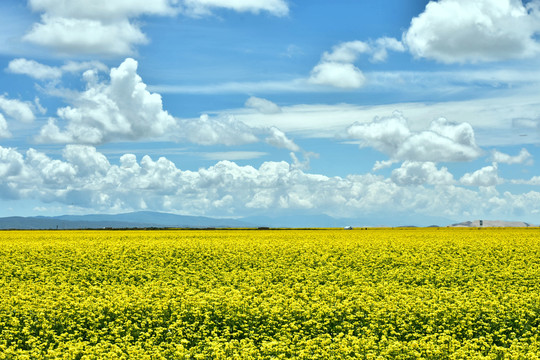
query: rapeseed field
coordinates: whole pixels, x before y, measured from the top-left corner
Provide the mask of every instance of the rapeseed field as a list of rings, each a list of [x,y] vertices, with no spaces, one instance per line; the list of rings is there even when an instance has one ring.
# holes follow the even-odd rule
[[[0,359],[407,359],[540,359],[540,229],[430,229],[310,230],[179,230],[145,231],[0,231]]]

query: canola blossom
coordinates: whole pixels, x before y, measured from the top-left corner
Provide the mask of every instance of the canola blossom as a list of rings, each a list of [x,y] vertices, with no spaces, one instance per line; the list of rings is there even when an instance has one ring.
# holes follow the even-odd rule
[[[47,231],[0,231],[0,359],[396,359],[540,359],[540,229],[467,229],[273,230]]]

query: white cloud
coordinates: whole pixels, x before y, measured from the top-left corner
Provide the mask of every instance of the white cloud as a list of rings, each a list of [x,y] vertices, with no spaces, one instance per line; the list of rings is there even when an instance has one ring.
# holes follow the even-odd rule
[[[137,140],[162,137],[169,140],[189,142],[202,145],[214,145],[218,144],[230,146],[258,142],[257,134],[263,134],[268,136],[266,140],[271,145],[295,151],[300,149],[277,128],[251,127],[231,115],[225,114],[213,117],[204,114],[195,119],[176,119],[164,110],[160,94],[148,92],[146,85],[137,73],[137,62],[129,57],[117,67],[110,70],[110,81],[100,82],[95,69],[84,72],[82,77],[86,83],[86,90],[82,92],[72,92],[65,99],[73,104],[57,109],[58,118],[50,118],[47,124],[42,127],[36,141],[43,143],[101,144],[113,141]],[[264,99],[250,98],[247,104],[273,114],[276,105]],[[95,65],[94,63],[67,64],[73,70]],[[67,123],[62,129],[59,122]]]
[[[484,187],[495,186],[500,184],[504,181],[498,176],[498,167],[497,163],[493,163],[491,166],[487,166],[480,169],[472,173],[466,173],[460,180],[461,184],[469,186],[479,186]]]
[[[399,52],[404,52],[405,50],[403,43],[394,38],[384,37],[376,40],[372,46],[372,51],[371,49],[372,55],[371,60],[374,62],[379,62],[386,61],[388,54],[388,50]]]
[[[311,73],[309,80],[311,83],[319,85],[327,85],[340,88],[349,89],[354,89],[363,86],[365,82],[365,77],[361,70],[352,64],[350,63],[328,62],[322,62],[314,67]]]
[[[354,89],[362,87],[366,81],[366,78],[362,71],[353,64],[357,59],[360,54],[371,54],[371,61],[376,62],[387,60],[387,50],[400,51],[404,51],[404,47],[402,43],[393,38],[383,37],[369,43],[358,41],[343,42],[333,47],[331,52],[324,52],[319,63],[312,70],[308,81],[313,84],[331,86],[346,89]]]
[[[362,53],[371,55],[371,61],[375,62],[386,61],[388,53],[387,55],[388,50],[399,52],[405,51],[404,45],[398,39],[387,37],[383,37],[373,41],[366,42],[355,40],[357,41],[344,42],[337,45],[332,48],[332,52],[324,52],[320,62],[354,63]]]
[[[43,115],[47,112],[47,109],[41,105],[40,99],[36,96],[34,99],[34,105],[38,112]]]
[[[199,119],[178,120],[178,127],[181,129],[177,136],[178,140],[188,141],[194,143],[202,145],[210,145],[221,144],[230,146],[257,142],[258,138],[254,134],[254,130],[243,123],[236,120],[234,116],[229,115],[225,115],[217,117],[210,117],[206,114],[202,114]]]
[[[245,106],[256,110],[261,113],[266,114],[275,114],[281,112],[281,108],[276,104],[266,99],[256,97],[252,96],[246,101]]]
[[[196,16],[208,15],[211,14],[212,9],[221,8],[241,12],[251,12],[256,14],[265,11],[277,16],[287,16],[289,9],[286,1],[282,0],[184,0],[183,3],[186,9],[187,13]]]
[[[527,180],[520,180],[522,179],[515,180],[511,180],[511,183],[516,184],[523,184],[528,185],[539,186],[540,184],[540,176],[533,176],[531,179]]]
[[[140,29],[138,24],[130,21],[130,18],[146,15],[173,15],[177,12],[171,5],[169,0],[146,1],[106,0],[89,1],[39,0],[30,0],[29,5],[33,11],[42,13],[41,22],[35,24],[23,39],[33,43],[51,48],[63,54],[93,54],[116,55],[130,54],[134,52],[134,45],[147,43],[147,39]]]
[[[33,60],[28,60],[23,58],[19,58],[11,61],[8,65],[8,71],[17,74],[23,74],[39,80],[54,79],[60,78],[62,74],[61,70],[56,67],[53,67],[39,63]]]
[[[361,140],[360,147],[372,147],[388,155],[394,160],[426,161],[437,162],[460,161],[467,161],[477,158],[482,153],[475,143],[474,132],[470,124],[466,123],[453,123],[443,118],[433,121],[427,130],[416,132],[411,131],[407,121],[400,112],[394,112],[393,116],[384,118],[376,118],[372,123],[355,123],[346,130],[349,138]]]
[[[116,212],[143,208],[197,215],[221,216],[225,215],[238,216],[270,211],[274,214],[287,209],[311,210],[336,216],[360,217],[373,212],[384,212],[390,216],[388,211],[431,214],[456,218],[468,217],[483,218],[494,216],[502,218],[514,217],[527,210],[527,214],[540,210],[540,193],[534,191],[524,194],[498,193],[494,187],[471,189],[450,184],[452,178],[444,168],[437,169],[434,164],[406,163],[394,174],[392,179],[367,174],[342,177],[331,177],[306,172],[286,162],[265,162],[260,167],[240,166],[230,161],[221,161],[213,166],[195,171],[183,171],[165,157],[154,160],[146,155],[139,160],[132,154],[122,154],[118,164],[113,164],[92,146],[66,146],[63,152],[63,160],[53,160],[41,152],[31,149],[24,156],[14,149],[0,147],[0,197],[7,199],[27,198],[44,202],[57,202],[97,211]],[[435,186],[408,186],[412,184],[432,184]]]
[[[312,158],[319,158],[319,154],[314,152],[302,151],[303,160],[299,159],[295,152],[290,152],[290,156],[292,161],[291,167],[294,169],[304,170],[308,170],[310,167],[310,162]]]
[[[271,127],[268,131],[269,131],[269,136],[264,140],[269,144],[276,147],[280,148],[284,148],[294,152],[300,151],[300,147],[294,143],[295,142],[288,138],[284,132],[275,127]]]
[[[129,55],[135,53],[135,45],[146,44],[149,40],[141,29],[141,24],[133,19],[144,15],[157,16],[173,16],[181,12],[195,16],[210,15],[212,9],[223,8],[239,12],[248,12],[257,13],[265,11],[277,16],[284,16],[288,14],[288,4],[282,0],[259,0],[255,1],[235,0],[158,0],[152,1],[136,0],[132,1],[124,0],[98,0],[89,2],[80,0],[69,1],[61,0],[29,0],[30,7],[33,11],[41,13],[41,22],[35,23],[23,39],[29,42],[50,48],[61,54],[99,54],[109,56]]]
[[[539,89],[536,80],[540,75],[540,71],[532,69],[520,69],[502,68],[494,66],[488,67],[480,67],[449,71],[445,70],[439,71],[376,71],[362,72],[366,80],[365,91],[384,91],[395,90],[413,92],[426,96],[443,95],[447,97],[450,92],[470,91],[471,86],[484,86],[494,88],[508,87],[513,91],[503,91],[501,96],[508,97],[509,93],[520,93],[521,98]],[[296,78],[279,80],[252,82],[235,82],[196,84],[161,85],[157,84],[152,86],[152,90],[164,93],[211,94],[234,93],[269,93],[309,93],[328,92],[328,86],[316,86],[307,78]],[[466,102],[478,101],[486,101],[490,99],[474,99]],[[523,90],[526,85],[533,88]]]
[[[2,95],[0,95],[0,109],[3,113],[9,117],[22,122],[27,123],[31,123],[35,118],[33,106],[31,103],[13,99],[9,99]]]
[[[98,61],[77,62],[73,61],[69,61],[60,67],[44,65],[34,60],[29,60],[22,58],[11,60],[8,65],[7,70],[12,73],[26,75],[39,80],[46,80],[59,79],[65,72],[76,73],[92,69],[107,72],[108,68],[106,65]]]
[[[0,138],[6,138],[11,136],[11,133],[9,132],[7,123],[3,115],[0,112]]]
[[[418,57],[434,59],[445,63],[491,61],[528,57],[537,54],[540,50],[540,44],[535,37],[540,30],[540,3],[536,0],[530,1],[524,6],[521,0],[441,0],[437,2],[431,0],[427,5],[424,12],[412,20],[410,28],[404,33],[403,38],[412,54]]]
[[[335,138],[343,133],[345,128],[356,122],[361,123],[369,123],[376,117],[398,110],[407,115],[409,131],[418,132],[428,129],[433,119],[443,117],[451,121],[457,121],[470,124],[474,130],[475,141],[479,147],[523,146],[540,143],[540,132],[520,128],[521,123],[516,123],[510,119],[521,118],[537,118],[540,113],[540,101],[537,95],[537,88],[517,90],[502,90],[498,96],[467,100],[423,103],[419,102],[381,104],[377,105],[356,105],[344,103],[328,104],[301,104],[289,106],[281,106],[281,113],[264,114],[247,107],[225,110],[224,112],[234,115],[236,119],[253,128],[267,128],[274,125],[292,137],[327,138]],[[539,122],[535,121],[532,125],[536,126]],[[223,113],[217,110],[216,114]]]
[[[174,13],[174,9],[170,6],[176,1],[162,0],[147,1],[143,0],[95,0],[91,2],[80,0],[73,0],[69,1],[63,0],[29,0],[29,5],[33,11],[45,12],[55,16],[60,16],[78,18],[114,19],[129,16],[135,16],[143,14],[165,15]]]
[[[65,130],[61,130],[52,119],[42,129],[37,139],[41,142],[69,142],[91,144],[99,144],[114,140],[133,140],[164,135],[176,127],[176,121],[167,111],[163,110],[161,95],[154,93],[150,93],[137,72],[137,61],[128,58],[117,68],[110,69],[110,83],[98,83],[90,70],[86,72],[84,78],[88,81],[86,91],[80,93],[72,100],[74,105],[58,109],[58,116],[67,123]]]
[[[63,152],[63,156],[76,170],[78,175],[86,177],[94,175],[103,175],[107,173],[111,166],[105,155],[98,152],[94,147],[81,145],[67,145]]]
[[[23,165],[24,160],[22,155],[15,149],[11,148],[5,148],[0,146],[0,178],[6,178],[12,176],[16,176],[20,174],[24,164]]]
[[[88,61],[80,62],[72,61],[68,61],[63,65],[59,68],[64,72],[75,73],[79,73],[83,72],[87,70],[94,70],[104,72],[109,72],[109,68],[101,62],[97,61]]]
[[[439,170],[433,162],[417,162],[405,161],[400,167],[392,171],[391,178],[396,184],[404,186],[415,185],[422,185],[426,184],[435,185],[450,185],[455,182],[453,176],[445,166],[440,169]]]
[[[522,148],[519,154],[514,156],[509,155],[495,150],[492,153],[492,159],[494,162],[508,164],[523,164],[532,165],[533,161],[532,156],[525,148]]]
[[[26,158],[25,162],[27,169],[27,173],[35,175],[37,179],[41,179],[46,186],[48,188],[56,190],[69,187],[75,181],[75,177],[77,174],[77,167],[76,165],[59,160],[53,160],[44,154],[33,149],[29,149],[26,154]],[[79,175],[89,175],[83,172]],[[79,149],[83,151],[87,149]]]
[[[367,43],[360,41],[352,41],[338,44],[332,48],[332,52],[324,52],[322,56],[322,62],[352,63],[356,61],[359,55],[359,54],[368,53],[371,51],[371,47]]]
[[[237,120],[234,116],[225,114],[215,117],[211,117],[207,114],[203,114],[197,119],[181,119],[177,121],[178,133],[173,138],[178,141],[185,141],[202,145],[214,145],[219,144],[228,146],[252,143],[259,141],[257,134],[267,135],[265,142],[275,147],[287,149],[291,151],[299,151],[300,149],[292,140],[288,138],[284,132],[275,127],[265,128],[261,128],[251,127],[242,122]]]
[[[383,161],[376,161],[372,169],[372,171],[377,171],[382,169],[387,168],[391,166],[398,161],[392,160],[385,160]]]
[[[133,54],[135,51],[133,47],[135,45],[148,43],[148,40],[138,27],[126,20],[105,24],[98,20],[92,19],[84,19],[53,17],[42,15],[42,23],[35,24],[30,32],[24,36],[24,40],[43,46],[51,48],[62,54],[92,54],[117,55]]]

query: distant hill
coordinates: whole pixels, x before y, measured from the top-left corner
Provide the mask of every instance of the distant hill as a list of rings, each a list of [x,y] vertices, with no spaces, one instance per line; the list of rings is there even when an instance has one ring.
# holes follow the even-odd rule
[[[537,226],[525,222],[513,221],[489,220],[476,220],[472,221],[467,221],[453,224],[448,227],[532,227]]]
[[[67,215],[50,217],[43,216],[29,217],[8,217],[0,218],[0,229],[77,229],[124,228],[254,228],[259,227],[282,228],[308,228],[341,227],[349,226],[356,227],[413,227],[446,226],[451,223],[450,227],[481,227],[480,220],[452,223],[453,220],[440,217],[403,213],[371,213],[365,217],[349,218],[336,218],[322,214],[295,214],[276,216],[253,216],[237,219],[214,218],[199,216],[189,216],[158,212],[143,211],[118,214]],[[514,221],[482,220],[482,227],[526,227],[537,226],[524,222]]]
[[[230,227],[253,227],[254,225],[241,221],[233,219],[221,219],[205,217],[187,216],[155,212],[134,212],[130,213],[109,215],[105,214],[77,215],[68,215],[53,217],[8,217],[0,218],[0,229],[88,229],[111,228],[146,228],[155,227],[200,228],[217,227],[221,228]]]
[[[428,226],[434,224],[445,225],[453,221],[444,218],[403,213],[373,213],[361,218],[336,218],[322,214],[293,214],[277,216],[253,216],[237,219],[230,219],[179,215],[167,213],[146,211],[118,214],[67,215],[50,217],[45,216],[27,217],[8,217],[0,218],[0,229],[88,229],[111,228],[211,228],[249,228],[260,227],[283,228],[318,228],[351,226],[355,227],[402,226]]]

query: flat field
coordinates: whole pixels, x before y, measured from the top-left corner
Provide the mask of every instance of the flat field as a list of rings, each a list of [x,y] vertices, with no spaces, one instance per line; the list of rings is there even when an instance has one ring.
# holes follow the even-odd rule
[[[0,231],[0,359],[377,359],[540,359],[540,229],[430,229],[232,230],[98,231]]]

